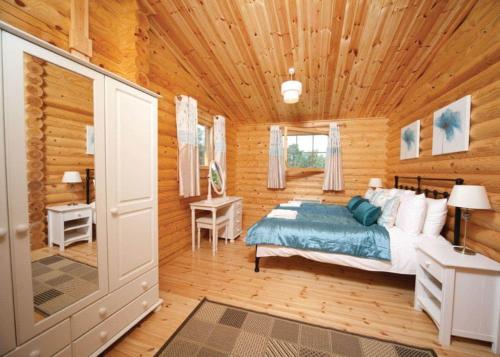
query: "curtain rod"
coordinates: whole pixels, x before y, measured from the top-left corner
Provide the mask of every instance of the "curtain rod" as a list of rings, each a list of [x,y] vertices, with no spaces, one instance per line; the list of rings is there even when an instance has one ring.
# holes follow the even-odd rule
[[[315,129],[324,129],[329,128],[329,124],[331,123],[324,123],[324,124],[312,126],[302,126],[288,125],[270,124],[268,127],[268,131],[269,131],[271,126],[273,125],[277,125],[280,127],[286,127],[296,129],[312,130]],[[345,123],[337,123],[338,127],[343,127],[343,128],[347,127],[347,124]]]

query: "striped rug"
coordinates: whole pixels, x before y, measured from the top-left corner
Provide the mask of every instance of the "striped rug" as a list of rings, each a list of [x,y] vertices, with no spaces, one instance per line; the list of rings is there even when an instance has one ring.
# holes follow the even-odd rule
[[[183,357],[201,356],[206,357],[240,356],[301,357],[331,357],[335,356],[364,357],[372,356],[389,357],[424,357],[437,356],[433,350],[404,345],[397,343],[349,333],[304,323],[214,302],[204,299],[156,354],[162,357],[168,356]]]

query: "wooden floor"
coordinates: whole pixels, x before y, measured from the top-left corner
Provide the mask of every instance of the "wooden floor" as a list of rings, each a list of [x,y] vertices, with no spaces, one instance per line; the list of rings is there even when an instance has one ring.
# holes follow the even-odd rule
[[[388,274],[374,273],[313,262],[300,258],[261,258],[261,273],[253,272],[254,249],[244,246],[243,241],[239,240],[234,244],[220,244],[217,257],[212,257],[207,242],[202,242],[202,249],[194,253],[189,251],[181,254],[172,261],[160,267],[160,294],[165,301],[164,308],[148,317],[107,351],[107,356],[134,356],[153,355],[204,297],[212,300],[324,326],[417,346],[434,348],[439,356],[491,356],[489,344],[454,338],[450,348],[441,348],[437,343],[437,331],[427,314],[413,310],[413,294],[414,278]]]
[[[60,251],[59,246],[46,247],[34,250],[31,253],[31,257],[32,261],[34,261],[51,256],[58,255],[95,267],[97,267],[97,243],[95,240],[90,243],[86,242],[77,242],[65,247],[64,251]]]

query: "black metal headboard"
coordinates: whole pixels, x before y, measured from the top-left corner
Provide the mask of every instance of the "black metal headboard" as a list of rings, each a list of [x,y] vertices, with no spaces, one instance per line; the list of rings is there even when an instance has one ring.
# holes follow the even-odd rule
[[[90,186],[94,177],[94,169],[86,168],[85,171],[86,174],[85,179],[86,200],[86,204],[90,204],[91,200],[90,199]]]
[[[402,176],[394,176],[394,187],[397,188],[416,191],[417,194],[424,193],[426,197],[432,196],[433,198],[437,198],[441,195],[443,198],[447,198],[451,195],[446,191],[430,190],[426,188],[422,189],[422,181],[437,181],[452,182],[456,185],[460,185],[464,184],[464,180],[461,178],[452,179],[436,178],[427,178],[419,176],[412,177]],[[454,235],[453,245],[459,245],[460,241],[461,217],[461,210],[459,207],[455,207]],[[416,180],[416,187],[414,186],[400,185],[399,182],[400,179],[409,180]]]

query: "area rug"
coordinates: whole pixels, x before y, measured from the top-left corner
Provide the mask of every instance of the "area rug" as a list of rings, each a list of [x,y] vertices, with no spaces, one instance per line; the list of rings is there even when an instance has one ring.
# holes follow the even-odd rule
[[[404,345],[397,343],[349,333],[257,312],[237,307],[214,302],[204,299],[163,346],[155,356],[164,357],[168,356],[185,357],[197,356],[210,357],[226,356],[319,357],[347,356],[352,357],[425,357],[436,356],[434,350]]]
[[[34,306],[37,311],[47,316],[52,314],[70,305],[88,295],[98,289],[98,273],[97,268],[59,255],[49,256],[32,262],[32,268],[34,299]]]

